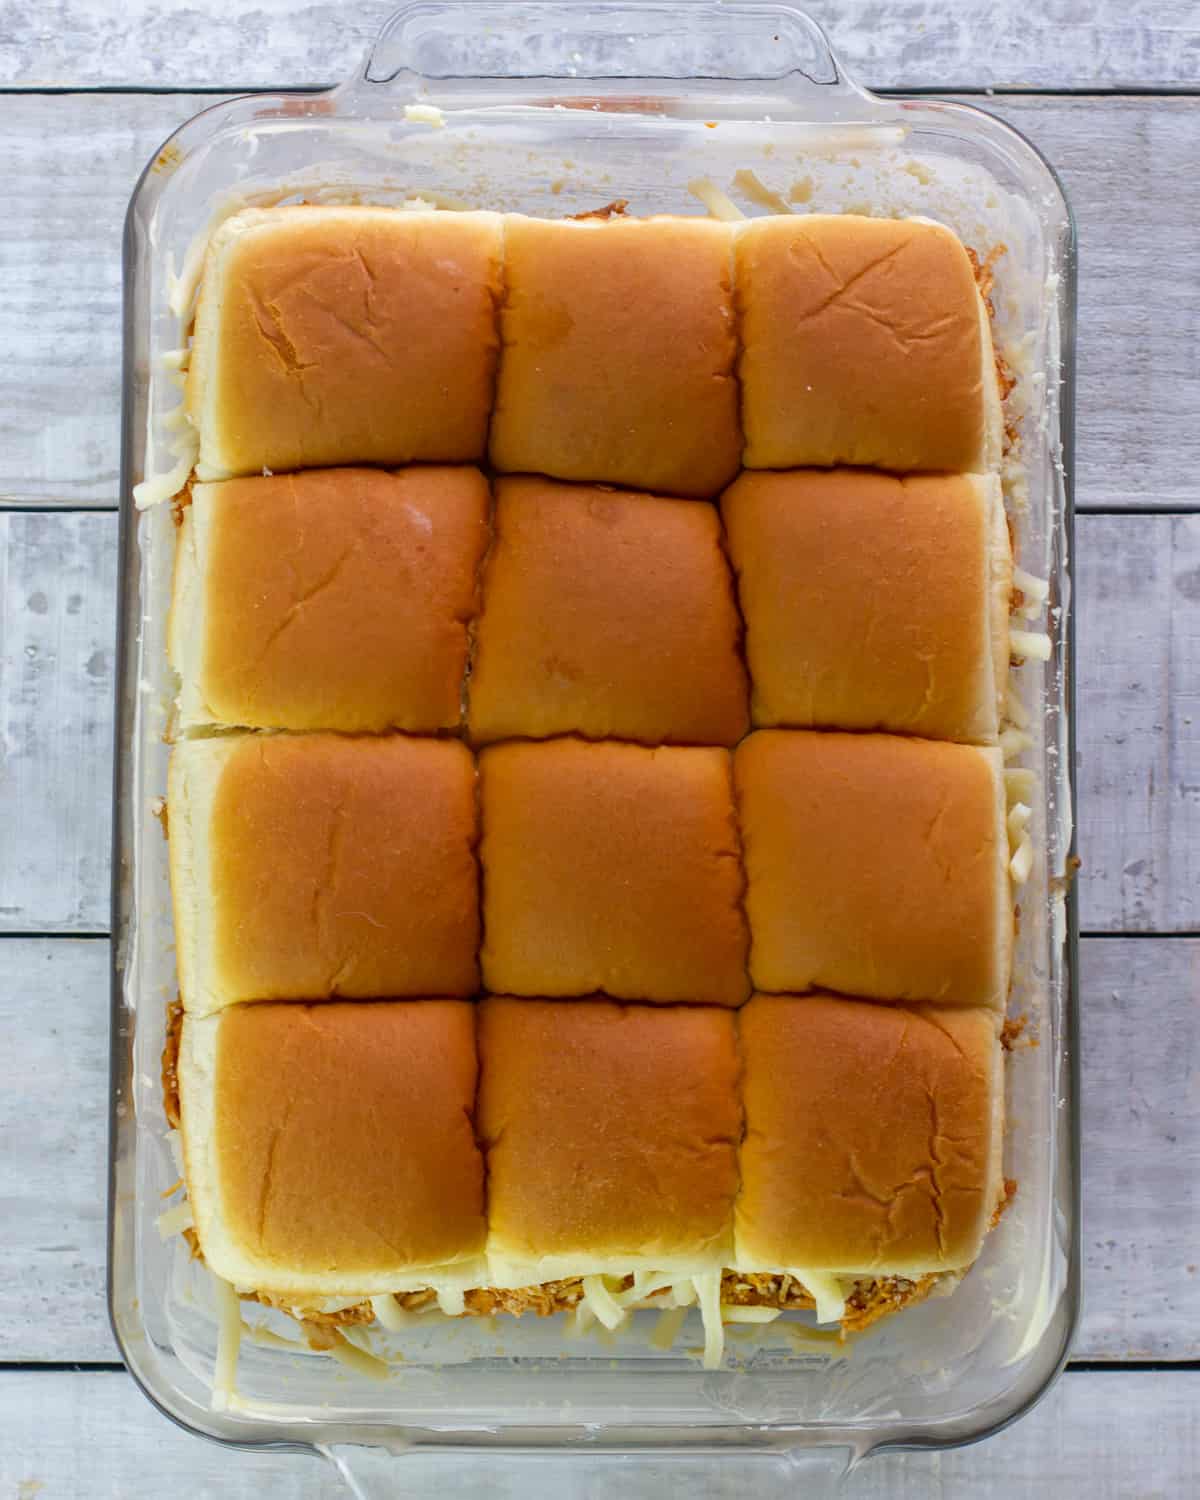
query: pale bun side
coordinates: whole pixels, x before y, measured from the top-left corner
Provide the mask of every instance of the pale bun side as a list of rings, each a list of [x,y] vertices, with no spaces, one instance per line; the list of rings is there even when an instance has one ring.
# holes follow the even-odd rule
[[[213,235],[207,250],[187,383],[187,407],[199,434],[198,478],[208,480],[279,470],[357,463],[470,462],[484,457],[498,343],[496,304],[499,290],[500,218],[484,212],[453,213],[347,206],[289,206],[246,210],[227,220]]]
[[[491,462],[501,472],[538,472],[562,479],[605,482],[661,493],[701,497],[715,495],[736,473],[741,444],[735,371],[736,338],[731,289],[730,226],[701,218],[668,218],[548,221],[510,215],[505,218],[505,292],[501,318],[502,348],[490,439]]]
[[[229,1008],[214,1017],[185,1017],[179,1059],[181,1126],[187,1184],[200,1245],[211,1270],[240,1287],[311,1295],[373,1294],[395,1289],[399,1280],[482,1276],[485,1235],[483,1163],[472,1128],[476,1075],[473,1007],[468,1002],[423,1000],[319,1005],[271,1004]]]
[[[211,712],[204,700],[205,644],[207,635],[206,578],[208,567],[208,511],[196,512],[195,494],[207,487],[194,486],[192,503],[182,508],[177,530],[167,634],[168,661],[180,682],[176,704],[179,727],[185,729],[211,721]]]
[[[489,1192],[489,1259],[497,1275],[517,1282],[619,1268],[720,1268],[731,1252],[732,1206],[737,1184],[735,1154],[741,1126],[733,1016],[713,1007],[617,1005],[594,999],[553,1002],[490,997],[481,1003],[479,1015],[480,1084],[478,1126],[487,1157]]]
[[[922,219],[876,219],[843,214],[765,217],[748,223],[735,236],[736,289],[741,319],[742,416],[746,439],[743,463],[752,469],[858,465],[895,471],[987,472],[1000,461],[999,396],[987,314],[964,245],[944,226]]]
[[[173,894],[182,998],[187,1011],[200,1015],[238,1001],[471,995],[478,986],[476,955],[479,928],[474,765],[467,750],[458,741],[318,734],[226,736],[177,744],[172,755],[168,803]]]
[[[999,749],[888,735],[760,730],[743,742],[735,756],[735,776],[748,881],[746,904],[751,933],[750,969],[757,989],[784,994],[823,989],[875,999],[1003,1008],[1008,992],[1013,927],[1002,758]]]
[[[747,629],[746,649],[752,677],[754,721],[761,726],[874,730],[980,743],[996,743],[999,726],[994,610],[1004,584],[1000,541],[1008,551],[998,480],[993,476],[957,475],[894,476],[862,469],[744,472],[722,497],[721,507]],[[1007,597],[1000,648],[1007,653]]]
[[[989,549],[989,573],[987,585],[993,690],[995,698],[997,723],[1002,725],[1006,717],[1006,701],[1010,667],[1010,631],[1012,608],[1014,563],[1011,539],[999,476],[991,476],[981,482],[987,485],[990,497],[991,541]]]
[[[997,1015],[990,1010],[887,1006],[817,994],[806,996],[756,996],[738,1015],[747,1130],[740,1154],[741,1186],[736,1219],[736,1267],[755,1271],[797,1267],[844,1275],[909,1277],[963,1269],[975,1261],[1002,1193],[1003,1070]]]

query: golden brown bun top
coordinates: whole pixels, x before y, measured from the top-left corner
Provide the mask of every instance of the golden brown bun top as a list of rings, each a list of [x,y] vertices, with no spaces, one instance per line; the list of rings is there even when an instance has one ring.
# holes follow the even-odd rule
[[[964,1267],[974,1260],[997,1200],[1000,1062],[996,1016],[981,1010],[908,1009],[814,995],[805,997],[757,996],[738,1014],[747,1133],[741,1154],[742,1189],[737,1212],[737,1252],[740,1265],[893,1274]]]
[[[469,621],[475,610],[477,567],[487,543],[488,483],[477,469],[427,466],[392,474],[364,468],[320,470],[195,487],[189,525],[207,511],[206,625],[200,684],[205,705],[216,722],[267,728],[377,730],[394,727],[424,733],[458,725]]]
[[[476,989],[478,927],[474,769],[468,751],[456,741],[311,735],[246,737],[231,750],[214,795],[210,831],[211,886],[199,889],[195,899],[214,905],[219,988],[234,999],[404,996],[416,994],[469,995]]]
[[[995,742],[998,726],[998,694],[993,655],[993,562],[1004,628],[1002,650],[1007,657],[1007,552],[993,560],[993,507],[1001,504],[998,480],[968,475],[895,476],[859,469],[744,472],[722,498],[721,506],[747,628],[746,646],[754,685],[754,718],[758,725],[853,729],[871,729],[977,742]]]
[[[491,997],[480,1006],[480,1132],[488,1159],[491,1250],[510,1258],[536,1260],[545,1255],[683,1257],[715,1252],[728,1239],[737,1180],[734,1150],[741,1131],[732,1015],[712,1008],[622,1006],[591,999],[562,1004]]]
[[[695,502],[531,478],[498,481],[493,543],[486,566],[470,688],[469,728],[475,741],[579,732],[595,739],[613,737],[648,742],[734,744],[748,728],[748,689],[737,647],[740,626],[715,508]]]
[[[538,744],[515,742],[488,747],[480,757],[485,942],[481,956],[485,987],[493,992],[537,996],[583,996],[599,991],[620,999],[738,1005],[750,992],[745,970],[746,933],[741,908],[742,878],[727,751],[697,747],[658,748],[562,739]]]
[[[481,1252],[485,1238],[483,1167],[471,1125],[476,1079],[474,1012],[469,1003],[422,1000],[405,1003],[345,1003],[317,1006],[271,1004],[231,1008],[221,1014],[213,1105],[224,1232],[254,1257],[278,1268],[284,1286],[288,1273],[361,1273],[387,1267],[438,1265]]]
[[[986,319],[965,248],[951,232],[936,224],[909,219],[876,219],[847,215],[770,216],[752,221],[735,238],[742,346],[741,369],[747,467],[764,468],[857,464],[895,470],[984,471],[999,461],[983,381],[996,383]]]
[[[764,730],[751,735],[735,753],[735,774],[748,879],[747,908],[752,936],[750,965],[755,987],[777,993],[819,988],[880,999],[1002,1006],[1006,997],[1012,926],[1000,751],[897,736]]]
[[[485,213],[412,212],[376,207],[293,206],[246,212],[225,223],[210,242],[197,316],[195,342],[188,380],[188,407],[200,430],[199,478],[361,462],[388,464],[471,461],[483,458],[498,343],[495,306],[499,283],[499,218]]]
[[[736,471],[741,442],[734,364],[736,345],[731,285],[731,238],[728,226],[700,218],[545,221],[513,215],[505,219],[505,297],[501,317],[502,351],[490,440],[491,463],[499,470],[539,472],[566,479],[608,482],[665,494],[715,495]]]

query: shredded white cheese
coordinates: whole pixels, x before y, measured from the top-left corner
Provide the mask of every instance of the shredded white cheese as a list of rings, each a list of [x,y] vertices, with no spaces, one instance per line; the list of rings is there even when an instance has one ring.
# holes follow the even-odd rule
[[[571,1336],[583,1336],[596,1321],[596,1316],[593,1306],[584,1298],[576,1306],[573,1320],[569,1323],[567,1331]]]
[[[657,1317],[654,1328],[649,1336],[649,1342],[652,1347],[664,1351],[672,1348],[687,1316],[688,1308],[681,1306],[664,1309]]]
[[[818,1323],[836,1323],[843,1317],[845,1309],[845,1297],[841,1283],[835,1274],[789,1268],[787,1273],[795,1276],[816,1302],[815,1315]]]
[[[359,1373],[376,1380],[385,1380],[389,1378],[390,1372],[387,1362],[370,1353],[351,1342],[339,1330],[335,1330],[335,1341],[329,1352],[334,1359]]]
[[[157,1217],[156,1226],[161,1237],[164,1241],[175,1235],[180,1234],[186,1229],[193,1227],[194,1221],[191,1203],[186,1200],[169,1208]]]
[[[1005,768],[1004,772],[1007,796],[1011,800],[1032,802],[1036,784],[1036,775],[1032,769],[1023,767]]]
[[[386,1294],[370,1298],[374,1316],[385,1329],[392,1332],[398,1332],[410,1327],[415,1315],[402,1307],[393,1295]]]
[[[746,216],[720,188],[708,178],[696,178],[687,183],[688,191],[702,203],[712,217],[726,222],[743,220]]]
[[[769,1323],[781,1316],[782,1309],[762,1306],[730,1304],[721,1306],[721,1318],[726,1323],[761,1324]]]
[[[1015,884],[1022,885],[1026,883],[1032,870],[1033,856],[1033,847],[1031,839],[1025,834],[1019,844],[1009,863],[1010,874]]]
[[[724,1350],[724,1340],[720,1301],[721,1271],[715,1271],[702,1274],[692,1278],[700,1308],[704,1331],[703,1368],[712,1370],[720,1367]]]
[[[1007,826],[1010,838],[1014,843],[1019,841],[1032,816],[1032,808],[1025,803],[1017,801],[1008,813]]]
[[[1043,606],[1049,597],[1049,582],[1015,566],[1012,573],[1013,584],[1025,595],[1027,601],[1032,601]]]
[[[442,110],[434,104],[406,104],[404,111],[405,119],[411,123],[424,124],[436,129],[445,127],[445,120]]]
[[[213,1274],[212,1278],[218,1313],[218,1340],[214,1372],[211,1405],[214,1411],[227,1410],[236,1393],[236,1374],[242,1329],[239,1300],[233,1285]]]
[[[600,1274],[582,1277],[583,1299],[591,1309],[598,1321],[611,1331],[618,1328],[626,1321],[627,1311],[614,1297]]]
[[[752,170],[743,168],[736,171],[734,177],[734,186],[750,200],[777,214],[791,214],[793,211],[789,203],[778,193],[769,188]]]
[[[1050,636],[1042,632],[1030,632],[1010,629],[1009,637],[1011,654],[1019,658],[1046,661],[1050,659],[1052,647]]]
[[[999,737],[999,744],[1004,760],[1011,759],[1033,746],[1032,736],[1024,730],[1014,727],[1009,727],[1002,732]]]
[[[182,455],[171,469],[165,474],[151,477],[136,485],[133,490],[134,505],[139,509],[145,509],[173,498],[182,490],[190,475],[195,461],[195,450]]]
[[[437,1289],[436,1298],[439,1309],[448,1316],[456,1317],[461,1316],[465,1313],[465,1292],[463,1287],[443,1285]]]

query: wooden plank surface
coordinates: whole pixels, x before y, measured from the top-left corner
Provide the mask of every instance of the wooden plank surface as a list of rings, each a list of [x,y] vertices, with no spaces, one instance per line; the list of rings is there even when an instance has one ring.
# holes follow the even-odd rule
[[[1077,531],[1080,850],[1081,920],[1085,931],[1197,931],[1200,921],[1200,516],[1080,516]],[[108,924],[109,806],[116,518],[112,513],[0,513],[0,576],[6,580],[0,611],[4,641],[0,670],[0,729],[5,750],[0,776],[0,920],[0,932],[103,932]]]
[[[1200,1179],[1200,1041],[1195,1024],[1195,1002],[1200,993],[1200,939],[1085,939],[1082,953],[1084,1198],[1085,1302],[1076,1358],[1093,1360],[1200,1359],[1200,1200],[1190,1186]],[[103,1160],[107,1095],[107,941],[0,939],[0,1033],[14,1050],[0,1102],[0,1224],[0,1360],[67,1362],[117,1359],[104,1310],[104,1217]]]
[[[1078,791],[1080,807],[1081,925],[1087,931],[1200,931],[1200,515],[1171,516],[1085,516],[1077,524],[1078,647]]]
[[[28,88],[109,85],[186,88],[202,85],[291,87],[335,83],[353,72],[398,0],[359,0],[351,7],[332,0],[260,0],[252,7],[233,7],[220,0],[133,0],[118,6],[104,0],[7,7],[0,15],[0,84]],[[847,67],[873,86],[938,87],[964,86],[1081,88],[1147,87],[1195,83],[1200,75],[1200,17],[1190,0],[1164,0],[1152,7],[1132,7],[1115,0],[1053,0],[1033,10],[1019,0],[961,0],[953,6],[887,4],[880,0],[813,0],[806,8],[827,28]]]
[[[1193,1493],[1200,1453],[1200,1372],[1138,1374],[1115,1372],[1068,1372],[1031,1414],[984,1445],[938,1454],[891,1454],[868,1460],[835,1491],[842,1500],[995,1500],[1041,1500],[1053,1494],[1068,1500],[1180,1500]],[[258,1500],[264,1496],[317,1500],[349,1495],[331,1468],[303,1454],[234,1452],[180,1431],[152,1408],[123,1373],[0,1373],[0,1494],[22,1500],[154,1500],[166,1493],[192,1500]],[[529,1457],[429,1455],[416,1451],[391,1460],[358,1461],[371,1478],[362,1493],[374,1500],[385,1496],[451,1494],[463,1500],[526,1500],[533,1494],[553,1495],[558,1500],[661,1500],[695,1495],[734,1500],[749,1495],[833,1495],[833,1483],[816,1483],[802,1459],[794,1467],[731,1455],[603,1460],[584,1454]]]
[[[0,931],[107,930],[113,721],[117,528],[115,514],[77,513],[51,514],[0,512]]]
[[[1200,219],[1200,175],[1194,171],[1195,142],[1200,134],[1200,98],[1008,98],[984,102],[1027,133],[1060,170],[1077,215],[1081,239],[1078,496],[1082,508],[1200,506],[1200,370],[1194,352],[1200,341],[1200,258],[1195,255],[1194,226]],[[198,109],[214,102],[211,96],[89,95],[0,97],[0,151],[10,209],[23,232],[5,245],[6,294],[0,308],[0,501],[114,505],[118,489],[120,378],[121,223],[136,177],[167,135]]]

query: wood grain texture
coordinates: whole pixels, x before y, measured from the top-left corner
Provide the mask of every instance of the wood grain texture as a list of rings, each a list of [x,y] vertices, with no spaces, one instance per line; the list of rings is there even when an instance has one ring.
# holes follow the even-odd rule
[[[1176,516],[1093,516],[1080,518],[1077,530],[1080,851],[1086,873],[1081,881],[1081,924],[1084,930],[1193,931],[1200,929],[1200,515]]]
[[[187,88],[202,85],[291,87],[335,83],[354,72],[397,0],[361,0],[354,5],[261,0],[252,7],[232,7],[219,0],[135,0],[117,7],[104,0],[59,0],[36,7],[8,6],[2,13],[0,83],[26,88],[110,85]],[[1053,0],[1033,11],[1018,0],[964,0],[953,6],[914,0],[899,5],[877,0],[812,0],[807,8],[827,29],[847,68],[875,87],[1147,87],[1195,83],[1200,75],[1200,18],[1189,0],[1133,8],[1113,0]]]
[[[1088,931],[1196,931],[1200,918],[1200,516],[1080,516],[1077,529],[1079,758],[1078,763],[1082,925]],[[0,932],[103,932],[108,924],[110,742],[111,738],[116,516],[102,513],[0,513],[0,577],[7,581],[0,610],[4,646],[0,677],[0,824],[9,836],[0,839]]]
[[[1194,354],[1200,340],[1200,259],[1195,255],[1193,225],[1200,220],[1200,176],[1193,170],[1194,144],[1200,131],[1200,98],[1007,98],[984,102],[1028,134],[1060,171],[1078,217],[1081,245],[1077,492],[1081,507],[1200,506],[1200,370]],[[32,499],[42,503],[115,505],[118,491],[120,379],[121,223],[137,174],[172,130],[214,98],[194,95],[36,97],[0,96],[0,152],[11,212],[23,231],[6,245],[7,294],[0,304],[0,452],[0,499]]]
[[[1200,1201],[1190,1186],[1200,1179],[1200,1041],[1193,1020],[1200,991],[1200,939],[1084,939],[1082,954],[1085,1303],[1076,1359],[1194,1359],[1200,1357]],[[14,1049],[10,1082],[0,1094],[0,1224],[0,1361],[107,1361],[117,1358],[104,1307],[104,1147],[107,1100],[108,944],[104,940],[0,939],[0,1032]]]
[[[5,1285],[0,1291],[0,1360],[110,1360],[116,1357],[107,1324],[104,1288],[107,1174],[105,1158],[108,1062],[108,941],[75,939],[38,940],[0,939],[0,1035],[10,1067],[0,1099],[0,1224],[0,1265]]]
[[[397,1458],[359,1457],[354,1470],[366,1476],[363,1492],[370,1497],[451,1494],[463,1500],[527,1500],[536,1493],[562,1500],[657,1500],[687,1496],[737,1500],[747,1495],[837,1495],[845,1500],[995,1500],[1039,1500],[1048,1495],[1097,1500],[1173,1500],[1192,1493],[1200,1455],[1200,1373],[1067,1372],[1032,1413],[985,1444],[939,1454],[889,1454],[868,1460],[835,1490],[833,1462],[817,1477],[802,1457],[796,1464],[738,1456],[605,1458],[578,1452],[529,1460],[528,1456],[409,1453]],[[304,1500],[330,1500],[348,1495],[332,1469],[303,1454],[235,1451],[207,1443],[172,1426],[147,1402],[124,1373],[0,1373],[0,1493],[15,1500],[154,1500],[166,1493],[197,1500],[258,1500],[264,1496]]]
[[[103,931],[107,929],[113,710],[117,526],[115,514],[0,513],[0,931]]]

